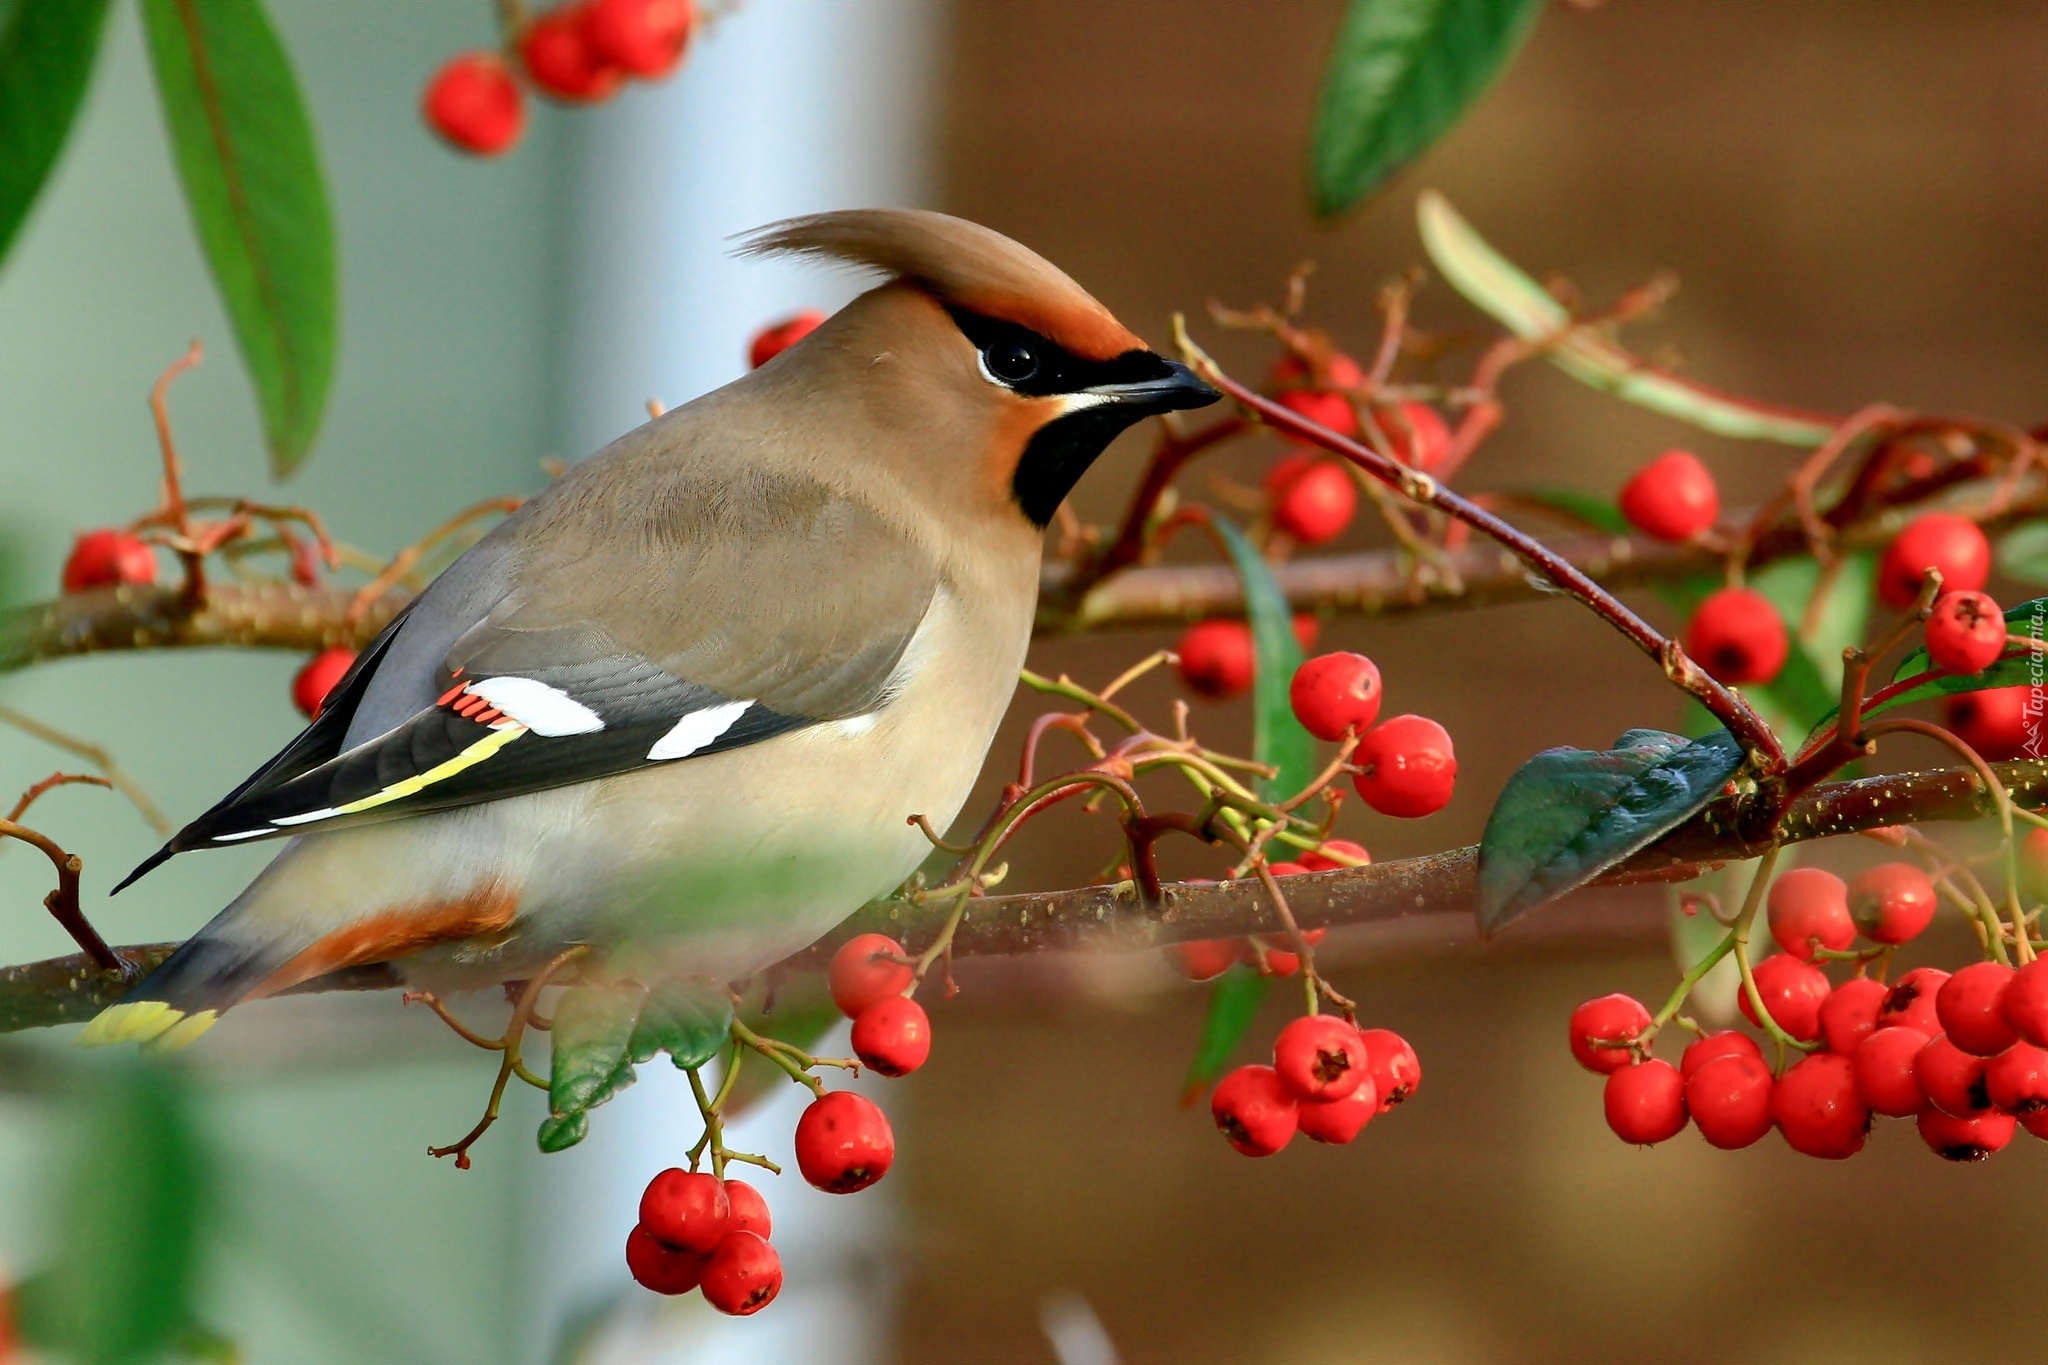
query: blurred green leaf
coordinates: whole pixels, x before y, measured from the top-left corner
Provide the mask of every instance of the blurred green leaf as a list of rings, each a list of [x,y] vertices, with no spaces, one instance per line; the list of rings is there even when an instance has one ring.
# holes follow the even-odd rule
[[[1496,77],[1529,34],[1543,0],[1352,0],[1326,69],[1312,136],[1310,168],[1312,202],[1318,215],[1336,215],[1371,193],[1450,128]]]
[[[1568,519],[1584,523],[1600,531],[1616,535],[1630,535],[1633,529],[1615,503],[1609,499],[1575,489],[1559,487],[1543,487],[1516,491],[1516,497],[1554,511]]]
[[[0,0],[0,262],[6,255],[59,156],[87,88],[103,30],[109,0]]]
[[[49,1272],[22,1285],[19,1304],[23,1331],[33,1343],[83,1365],[120,1365],[157,1358],[171,1348],[195,1323],[192,1298],[208,1172],[201,1143],[194,1130],[184,1073],[135,1059],[85,1070],[71,1173],[60,1209],[58,1261]]]
[[[1620,736],[1613,750],[1600,752],[1560,747],[1537,754],[1510,778],[1492,810],[1480,844],[1478,867],[1478,915],[1481,932],[1489,936],[1523,915],[1570,892],[1660,838],[1711,801],[1743,764],[1741,745],[1724,729],[1696,742],[1657,730],[1633,729]]]
[[[335,251],[331,217],[309,117],[289,60],[259,0],[142,0],[148,41],[168,131],[194,223],[258,396],[275,473],[290,474],[306,455],[318,430],[332,379],[338,321]]]
[[[629,1055],[634,1064],[651,1060],[658,1052],[669,1051],[677,1068],[690,1069],[706,1063],[727,1042],[733,1013],[730,998],[722,984],[703,979],[670,979],[654,987],[643,1002],[631,1036]]]
[[[542,1150],[554,1151],[581,1141],[588,1127],[577,1119],[632,1084],[636,1073],[630,1050],[645,989],[622,983],[574,986],[564,993],[556,1007],[551,1032],[550,1116],[539,1131]]]
[[[1217,530],[1228,548],[1243,585],[1255,648],[1254,705],[1254,757],[1278,770],[1275,777],[1262,783],[1262,794],[1269,799],[1288,799],[1299,793],[1317,774],[1314,740],[1294,716],[1289,693],[1293,676],[1302,661],[1302,651],[1293,630],[1293,614],[1270,566],[1238,528],[1226,518],[1212,517]]]
[[[1234,965],[1214,981],[1200,1042],[1182,1089],[1181,1104],[1192,1105],[1223,1074],[1255,1019],[1270,989],[1271,981],[1246,965]]]
[[[1733,398],[1658,370],[1599,333],[1580,331],[1561,336],[1572,320],[1569,312],[1539,284],[1498,253],[1437,192],[1425,190],[1418,203],[1418,221],[1424,246],[1439,271],[1465,298],[1523,340],[1550,342],[1543,356],[1584,384],[1717,434],[1810,447],[1823,443],[1833,426],[1821,417]]]
[[[2048,584],[2048,519],[2031,521],[2015,527],[2000,538],[1995,551],[1997,567],[2001,575],[2021,582],[2033,584]]]

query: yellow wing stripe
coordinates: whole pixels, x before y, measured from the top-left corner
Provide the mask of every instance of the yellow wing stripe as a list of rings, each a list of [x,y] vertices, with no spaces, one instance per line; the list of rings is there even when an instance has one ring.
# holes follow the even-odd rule
[[[132,1040],[147,1041],[177,1024],[184,1014],[162,1001],[151,1000],[118,1004],[108,1007],[93,1018],[77,1038],[80,1046],[98,1046]]]
[[[402,780],[371,795],[335,808],[333,814],[337,816],[352,814],[405,798],[488,759],[504,746],[527,732],[525,727],[513,726],[502,730],[495,730],[454,757],[424,772]]]

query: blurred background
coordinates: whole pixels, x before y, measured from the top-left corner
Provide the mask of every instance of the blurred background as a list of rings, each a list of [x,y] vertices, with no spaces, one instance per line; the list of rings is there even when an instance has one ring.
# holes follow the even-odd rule
[[[1255,375],[1266,351],[1199,320],[1206,301],[1278,301],[1288,270],[1313,259],[1309,315],[1358,353],[1377,337],[1377,289],[1418,260],[1413,195],[1437,187],[1513,260],[1600,299],[1669,268],[1685,288],[1637,343],[1710,383],[1761,398],[1843,412],[1873,400],[2036,422],[2048,341],[2048,10],[1982,0],[1559,4],[1478,110],[1381,197],[1330,228],[1310,219],[1301,173],[1316,83],[1342,8],[1322,1],[750,0],[714,26],[677,77],[594,110],[543,112],[516,155],[482,163],[448,154],[418,125],[417,91],[445,55],[492,39],[483,0],[271,0],[314,112],[340,230],[344,317],[338,385],[321,447],[280,497],[316,507],[343,540],[388,554],[471,501],[540,487],[547,457],[579,458],[641,421],[649,397],[675,404],[741,373],[747,336],[795,308],[842,303],[858,280],[725,256],[728,236],[781,215],[865,203],[924,204],[987,222],[1054,259],[1155,344],[1180,310],[1225,364]],[[1618,1145],[1563,1044],[1569,1009],[1611,989],[1660,999],[1672,976],[1662,891],[1606,897],[1615,931],[1581,943],[1334,940],[1338,983],[1421,1052],[1423,1091],[1345,1150],[1307,1147],[1247,1163],[1174,1102],[1206,998],[1149,958],[967,964],[926,1070],[883,1091],[901,1151],[889,1181],[855,1201],[767,1181],[789,1276],[780,1302],[738,1323],[634,1291],[618,1254],[640,1185],[696,1138],[686,1090],[654,1074],[596,1116],[588,1143],[544,1160],[531,1147],[540,1098],[520,1094],[465,1173],[423,1155],[471,1125],[492,1067],[393,997],[267,1003],[231,1016],[176,1073],[176,1111],[206,1173],[191,1271],[206,1321],[254,1362],[683,1361],[1952,1361],[2048,1270],[2034,1226],[2044,1153],[2022,1144],[1987,1166],[1949,1167],[1895,1125],[1841,1166],[1798,1159],[1774,1139],[1730,1155],[1687,1135],[1652,1151]],[[118,7],[79,132],[0,278],[0,523],[13,599],[47,596],[74,530],[130,518],[155,501],[147,387],[195,335],[210,358],[171,398],[193,488],[264,493],[260,429],[166,157],[133,12]],[[1554,601],[1396,621],[1328,620],[1322,641],[1376,658],[1393,707],[1439,718],[1458,740],[1461,795],[1442,816],[1401,825],[1351,809],[1341,830],[1386,858],[1472,843],[1505,777],[1536,749],[1680,722],[1675,698],[1638,656],[1578,608]],[[175,819],[200,810],[294,732],[288,656],[200,651],[73,660],[0,679],[0,702],[105,745]],[[106,1135],[145,1122],[77,1096],[153,1091],[121,1063],[80,1060],[58,1035],[0,1045],[0,1274],[34,1271],[123,1149]],[[1470,473],[1473,487],[1568,484],[1604,494],[1668,444],[1697,449],[1738,505],[1777,485],[1788,450],[1714,440],[1530,367],[1507,381],[1508,420]],[[46,797],[37,820],[86,858],[89,911],[116,942],[181,937],[225,902],[267,856],[255,847],[178,860],[114,903],[99,894],[157,839],[117,798],[80,787]],[[1014,845],[1011,888],[1093,878],[1113,851],[1111,828],[1068,817]],[[0,859],[0,957],[15,963],[68,949],[38,910],[47,868],[21,850]],[[1038,644],[1033,666],[1099,682],[1172,637],[1139,632]],[[1084,519],[1116,514],[1143,450],[1135,440],[1112,452],[1075,494]],[[24,736],[0,730],[0,791],[69,763]],[[760,1107],[736,1146],[787,1147],[789,1097]],[[970,814],[992,800],[1033,706],[1020,700]],[[1200,733],[1227,747],[1248,742],[1243,705],[1197,710]],[[1245,446],[1194,475],[1253,482],[1274,451]],[[1479,325],[1438,285],[1417,304],[1424,327]],[[1878,858],[1862,844],[1812,855],[1845,870]],[[1134,695],[1163,716],[1165,684]]]

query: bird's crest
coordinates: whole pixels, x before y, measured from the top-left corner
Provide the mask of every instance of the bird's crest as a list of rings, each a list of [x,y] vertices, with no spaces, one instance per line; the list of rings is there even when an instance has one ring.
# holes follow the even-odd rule
[[[827,258],[869,267],[918,284],[951,306],[1021,324],[1086,359],[1107,360],[1146,345],[1121,325],[1107,309],[1049,261],[999,233],[969,221],[927,210],[865,209],[832,212],[778,221],[749,233],[738,254],[753,256],[795,254]]]

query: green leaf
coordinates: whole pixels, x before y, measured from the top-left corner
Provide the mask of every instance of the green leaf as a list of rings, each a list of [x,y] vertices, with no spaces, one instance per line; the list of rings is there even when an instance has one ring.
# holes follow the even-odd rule
[[[648,993],[631,1034],[628,1053],[634,1064],[646,1062],[662,1051],[668,1051],[678,1069],[691,1069],[707,1063],[728,1040],[733,1012],[729,993],[720,985],[707,979],[673,979],[660,983]]]
[[[1352,0],[1326,69],[1311,143],[1311,194],[1317,214],[1336,215],[1372,192],[1448,130],[1497,76],[1531,30],[1543,0]]]
[[[2021,582],[2036,584],[2048,583],[2048,519],[2031,521],[2015,527],[1999,539],[1995,554],[1998,571],[2003,576]]]
[[[1490,936],[1517,918],[1564,895],[1662,837],[1714,799],[1744,762],[1740,745],[1725,729],[1696,742],[1656,730],[1636,729],[1624,733],[1607,753],[1559,747],[1536,755],[1511,777],[1491,813],[1480,845],[1478,870],[1479,922],[1482,933]]]
[[[10,5],[0,0],[0,261],[4,259],[60,153],[86,91],[103,30],[109,0],[16,0]]]
[[[1513,496],[1549,509],[1571,520],[1583,523],[1603,532],[1616,535],[1630,535],[1634,530],[1616,504],[1608,499],[1576,489],[1558,487],[1518,490]]]
[[[1184,1106],[1193,1104],[1219,1078],[1231,1061],[1256,1018],[1272,982],[1248,966],[1240,964],[1230,967],[1213,985],[1201,1039],[1184,1084],[1181,1101]]]
[[[575,986],[564,993],[553,1016],[549,1109],[554,1119],[567,1119],[604,1102],[634,1082],[634,1064],[629,1050],[646,990],[630,983]]]
[[[551,1115],[543,1120],[538,1129],[537,1144],[542,1153],[551,1153],[564,1150],[581,1142],[588,1135],[589,1114],[587,1109],[579,1109],[567,1115]]]
[[[48,1273],[20,1287],[22,1328],[34,1343],[81,1365],[121,1365],[162,1356],[194,1321],[193,1294],[207,1166],[191,1117],[191,1100],[183,1074],[136,1058],[87,1071],[71,1152],[74,1164],[60,1205],[56,1264]]]
[[[1826,440],[1834,425],[1820,416],[1739,400],[1655,368],[1601,334],[1582,330],[1561,336],[1572,320],[1567,310],[1541,286],[1496,251],[1437,192],[1425,190],[1418,203],[1418,221],[1424,246],[1439,271],[1465,298],[1524,340],[1549,342],[1544,357],[1582,382],[1635,404],[1721,435],[1814,447]]]
[[[282,478],[302,462],[317,432],[331,383],[338,321],[335,251],[329,207],[307,111],[285,51],[258,0],[142,0],[149,46],[172,147],[198,234],[258,396],[274,471]]]
[[[1230,553],[1242,583],[1255,647],[1254,714],[1254,758],[1279,770],[1275,777],[1262,783],[1262,794],[1269,800],[1285,800],[1297,795],[1317,774],[1315,742],[1294,716],[1290,696],[1291,681],[1303,658],[1293,626],[1293,613],[1269,565],[1240,530],[1224,517],[1211,518]]]

